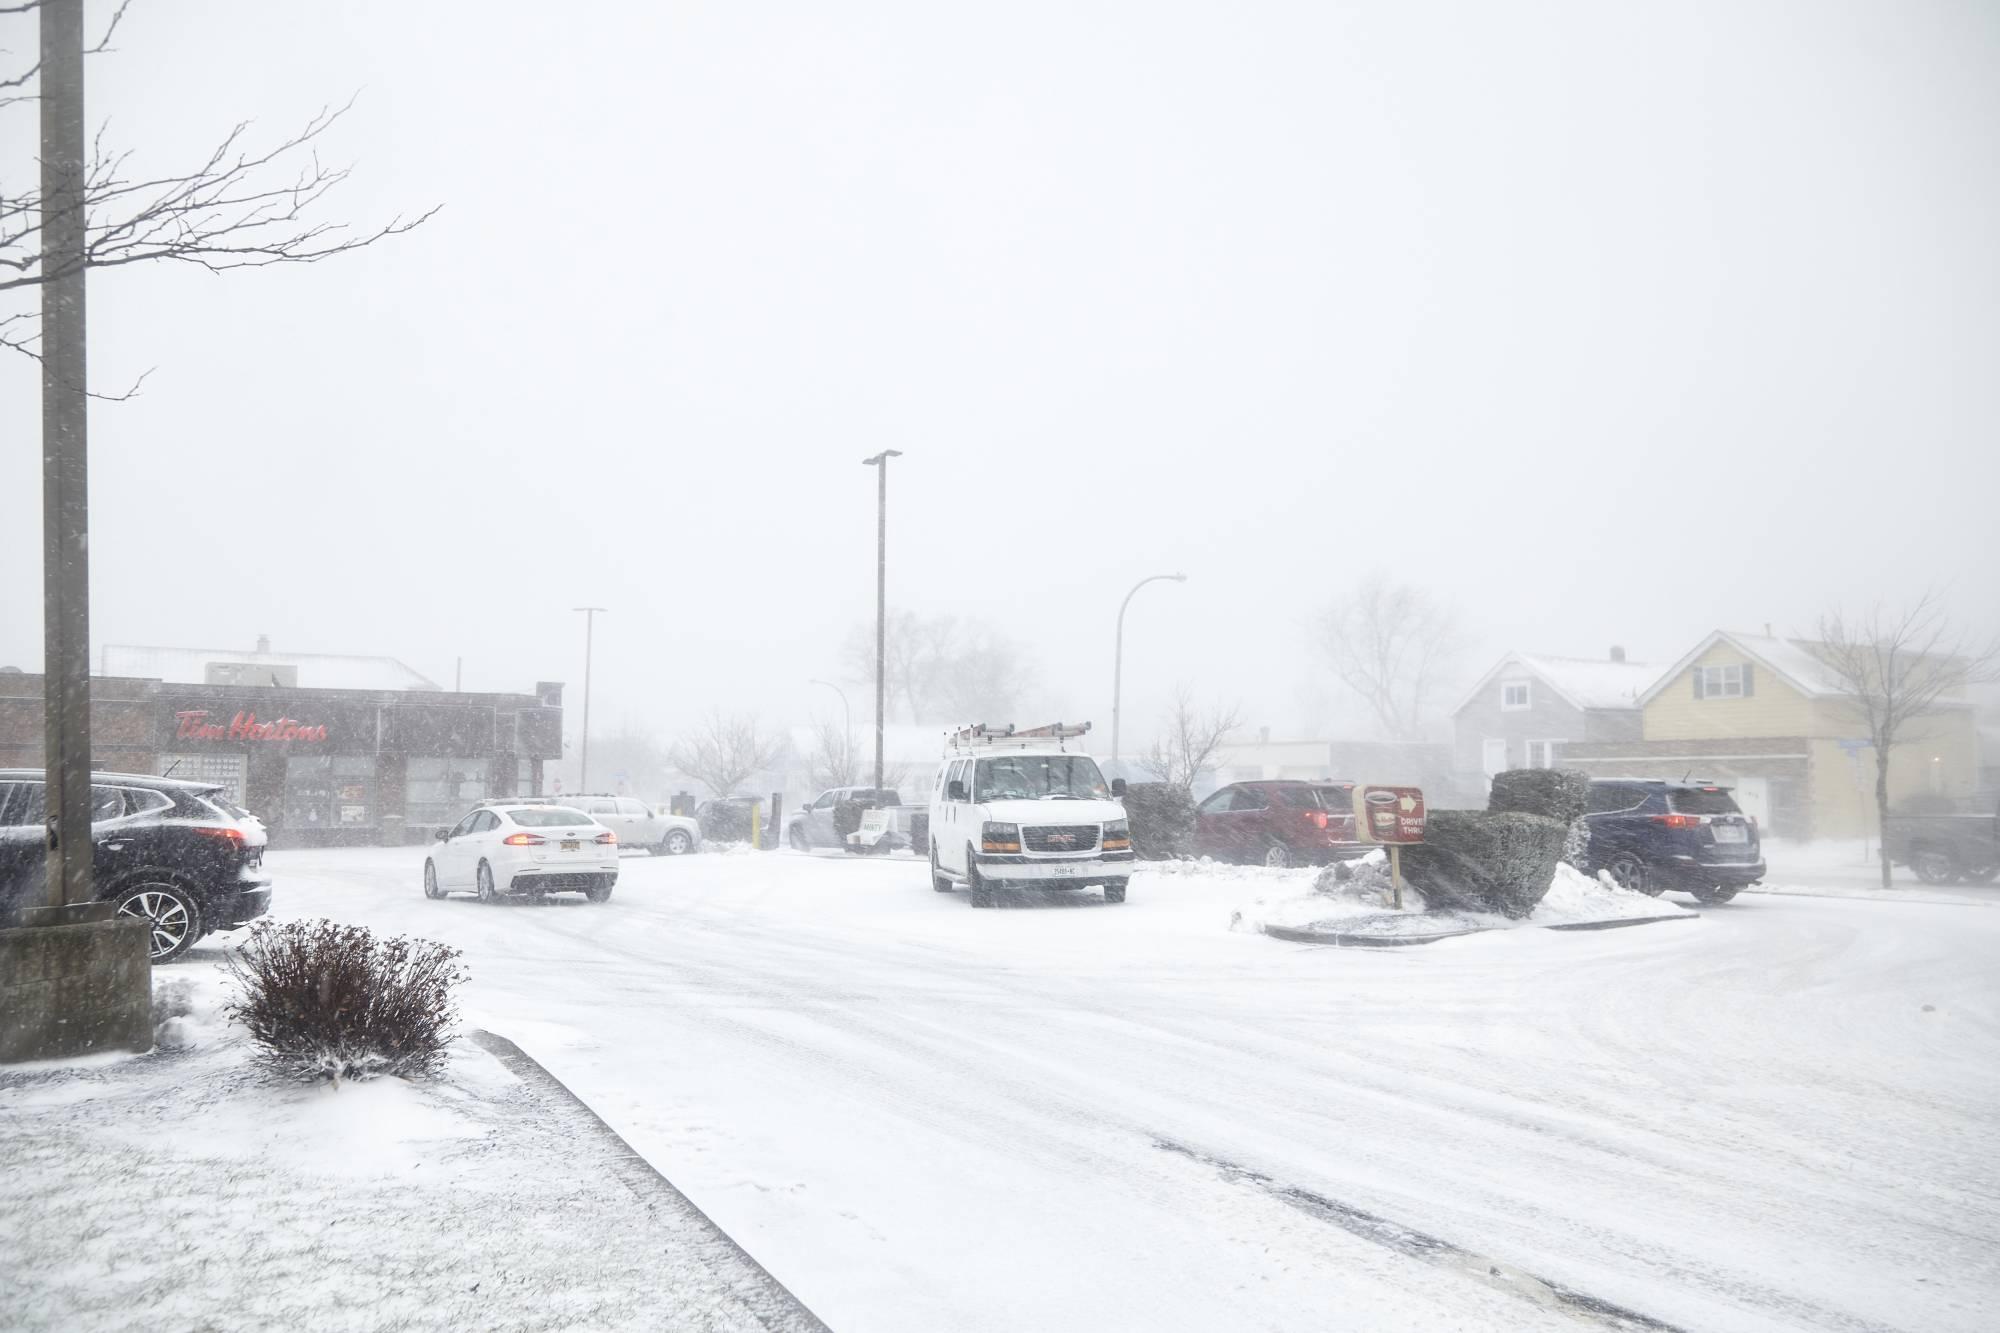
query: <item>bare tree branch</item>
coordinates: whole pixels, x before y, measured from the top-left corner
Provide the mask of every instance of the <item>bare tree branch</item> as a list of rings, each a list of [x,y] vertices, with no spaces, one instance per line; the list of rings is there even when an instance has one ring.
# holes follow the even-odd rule
[[[1901,612],[1884,612],[1879,606],[1854,619],[1836,610],[1820,618],[1817,642],[1805,646],[1823,663],[1875,751],[1878,831],[1886,825],[1889,809],[1889,778],[1893,748],[1902,740],[1912,739],[1912,724],[1954,699],[1969,685],[2000,677],[2000,640],[1979,645],[1951,623],[1936,595],[1928,592]],[[1891,884],[1891,865],[1886,845],[1879,850],[1882,887]]]
[[[110,50],[109,44],[133,0],[121,0],[98,43],[85,49],[84,55],[100,54]],[[41,67],[39,60],[20,75],[0,79],[0,91],[21,87],[37,79]],[[0,5],[0,17],[23,14],[39,9],[43,0],[29,0],[15,5]],[[0,98],[0,110],[15,103],[40,100],[37,94],[18,94]]]
[[[706,786],[715,797],[727,797],[751,777],[772,767],[785,751],[784,739],[764,735],[757,720],[753,716],[711,713],[700,726],[677,740],[668,750],[668,759],[675,769]]]
[[[1163,736],[1156,740],[1143,766],[1160,780],[1190,791],[1202,772],[1210,767],[1217,753],[1227,744],[1229,736],[1243,724],[1239,707],[1216,704],[1205,711],[1198,709],[1187,686],[1176,689],[1174,705],[1168,716]]]
[[[1419,740],[1431,718],[1431,702],[1440,681],[1462,650],[1464,640],[1448,610],[1420,589],[1390,582],[1379,573],[1370,574],[1352,593],[1329,608],[1319,624],[1322,646],[1337,676],[1365,702],[1386,734],[1398,740]]]
[[[808,757],[809,781],[817,789],[852,786],[860,783],[856,750],[852,742],[852,736],[841,726],[831,721],[815,722],[812,749]]]

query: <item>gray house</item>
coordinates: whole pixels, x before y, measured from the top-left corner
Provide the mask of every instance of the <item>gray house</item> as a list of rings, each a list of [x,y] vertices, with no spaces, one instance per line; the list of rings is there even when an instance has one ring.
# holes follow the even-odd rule
[[[1461,773],[1486,775],[1513,768],[1558,766],[1564,742],[1637,739],[1642,735],[1638,697],[1661,673],[1660,668],[1626,660],[1622,648],[1615,647],[1604,661],[1510,653],[1487,672],[1454,710],[1454,765]]]

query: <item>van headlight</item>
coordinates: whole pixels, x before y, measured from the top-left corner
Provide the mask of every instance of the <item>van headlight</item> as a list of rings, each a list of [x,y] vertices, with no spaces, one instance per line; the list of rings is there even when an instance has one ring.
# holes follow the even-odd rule
[[[1125,851],[1131,849],[1129,819],[1120,819],[1106,822],[1103,827],[1101,848],[1106,851]]]
[[[983,824],[982,835],[982,851],[987,853],[1004,854],[1020,853],[1019,825],[1012,823],[988,821]]]

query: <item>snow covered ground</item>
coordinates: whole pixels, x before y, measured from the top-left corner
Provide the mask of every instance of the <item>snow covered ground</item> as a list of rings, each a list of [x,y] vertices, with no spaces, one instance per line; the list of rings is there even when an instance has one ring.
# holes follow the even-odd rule
[[[1559,1308],[1528,1274],[1686,1330],[1989,1330],[2000,1315],[2000,912],[1968,906],[1748,894],[1694,922],[1588,934],[1515,929],[1381,953],[1302,946],[1228,929],[1232,914],[1272,888],[1268,873],[1138,874],[1122,907],[1085,895],[1022,899],[991,913],[930,890],[920,862],[779,853],[627,860],[611,902],[490,907],[421,897],[419,851],[357,850],[272,854],[280,914],[325,915],[449,941],[467,951],[469,1019],[515,1039],[563,1079],[832,1326],[841,1330],[1124,1329],[1518,1329],[1628,1326]],[[211,938],[185,967],[204,969],[224,945]]]

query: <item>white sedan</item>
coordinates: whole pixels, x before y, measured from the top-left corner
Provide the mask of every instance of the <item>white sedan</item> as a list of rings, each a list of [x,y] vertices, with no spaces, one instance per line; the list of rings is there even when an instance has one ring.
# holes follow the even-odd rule
[[[546,803],[525,802],[485,805],[467,815],[452,828],[438,832],[438,845],[424,862],[424,891],[427,897],[442,899],[455,891],[474,891],[481,901],[492,902],[509,895],[540,896],[550,892],[582,892],[594,903],[609,899],[618,875],[618,835],[578,809]]]

